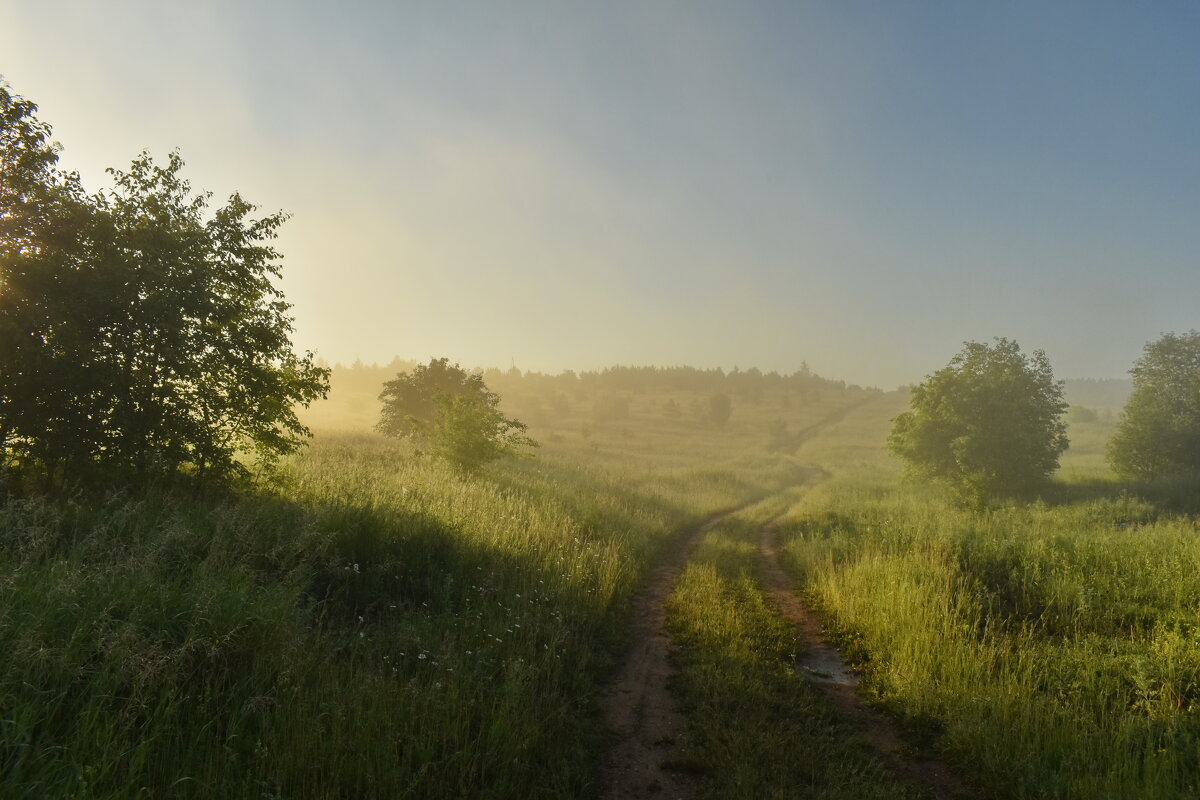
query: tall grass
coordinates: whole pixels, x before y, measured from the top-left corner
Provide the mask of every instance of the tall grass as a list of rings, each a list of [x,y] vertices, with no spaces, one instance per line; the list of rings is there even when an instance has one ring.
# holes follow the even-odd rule
[[[843,475],[805,497],[784,526],[786,563],[839,630],[845,647],[863,664],[868,688],[919,732],[937,740],[951,759],[1000,798],[1172,798],[1200,796],[1200,535],[1195,518],[1170,511],[1180,503],[1151,502],[1119,487],[1093,467],[1086,492],[1066,484],[1053,494],[1056,501],[980,512],[958,509],[934,489],[901,484],[881,456],[876,468]]]
[[[153,490],[99,497],[11,500],[0,507],[0,791],[4,798],[579,797],[595,792],[595,760],[605,736],[595,708],[596,693],[622,643],[631,594],[668,538],[702,515],[743,502],[789,480],[788,460],[749,458],[748,466],[701,465],[667,470],[600,468],[582,459],[555,455],[506,465],[487,479],[468,481],[371,435],[321,437],[287,468],[278,487],[242,495]]]

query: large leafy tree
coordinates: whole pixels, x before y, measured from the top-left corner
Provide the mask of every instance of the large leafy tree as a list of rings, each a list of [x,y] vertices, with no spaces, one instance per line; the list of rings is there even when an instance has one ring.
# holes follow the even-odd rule
[[[1194,330],[1184,334],[1169,333],[1146,345],[1142,355],[1130,370],[1134,384],[1133,392],[1126,405],[1117,430],[1109,443],[1109,459],[1115,470],[1125,477],[1145,479],[1176,475],[1200,474],[1200,333]]]
[[[1039,485],[1057,468],[1059,456],[1067,448],[1066,426],[1062,416],[1066,409],[1061,382],[1055,382],[1047,357],[1041,350],[1025,356],[1015,341],[999,337],[994,344],[970,342],[943,368],[912,389],[911,410],[896,417],[887,445],[919,475],[945,482],[970,501],[981,502],[997,496],[1018,494]]]
[[[419,365],[410,373],[400,372],[394,380],[385,383],[380,399],[383,405],[381,419],[376,428],[383,434],[412,441],[466,473],[475,473],[491,461],[537,443],[525,434],[527,426],[515,419],[506,418],[498,408],[501,397],[487,388],[481,375],[466,372],[457,364],[450,364],[446,358],[431,360],[428,365]]]
[[[256,208],[235,193],[224,206],[211,210],[211,194],[194,191],[182,176],[183,160],[174,153],[161,165],[144,153],[126,170],[111,170],[113,188],[86,195],[76,176],[58,170],[49,127],[37,120],[35,105],[0,87],[0,349],[0,442],[6,466],[40,467],[50,481],[101,473],[139,476],[188,468],[207,475],[226,476],[248,472],[240,455],[248,452],[267,464],[298,447],[307,434],[294,409],[326,394],[328,372],[292,350],[290,308],[276,287],[281,257],[271,244],[286,216],[280,213],[255,217]]]

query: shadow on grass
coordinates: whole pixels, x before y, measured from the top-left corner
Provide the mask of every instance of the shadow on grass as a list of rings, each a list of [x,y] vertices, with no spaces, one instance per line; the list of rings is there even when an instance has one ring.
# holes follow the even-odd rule
[[[299,488],[197,486],[182,480],[125,492],[77,492],[68,497],[15,497],[0,505],[0,651],[0,796],[129,796],[137,786],[163,797],[354,796],[586,796],[599,735],[589,704],[621,641],[625,608],[638,573],[662,545],[699,515],[698,507],[633,482],[623,486],[582,471],[540,468],[545,475],[502,475],[482,484],[458,486],[436,473],[420,474],[420,489],[438,502],[408,506],[400,495],[341,495]],[[748,491],[741,483],[715,475],[707,487],[716,497]],[[459,502],[476,506],[471,514],[452,513]],[[378,470],[396,468],[380,453]]]
[[[1193,475],[1153,480],[1135,481],[1095,478],[1071,481],[1054,481],[1039,494],[1040,499],[1052,506],[1078,506],[1086,504],[1108,505],[1113,513],[1113,523],[1140,524],[1152,521],[1159,516],[1175,514],[1194,515],[1200,513],[1200,478]],[[1120,518],[1124,508],[1126,518]]]

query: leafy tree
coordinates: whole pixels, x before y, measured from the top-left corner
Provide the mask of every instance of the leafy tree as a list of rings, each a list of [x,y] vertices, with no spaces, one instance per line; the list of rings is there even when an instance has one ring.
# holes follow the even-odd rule
[[[328,371],[292,351],[290,308],[272,282],[280,276],[280,254],[270,245],[285,214],[251,217],[257,209],[235,193],[224,206],[209,213],[210,193],[196,193],[181,175],[183,161],[176,152],[161,166],[144,153],[126,171],[110,170],[115,187],[88,196],[76,176],[58,170],[49,127],[35,119],[36,106],[0,87],[0,324],[0,438],[5,466],[41,466],[49,482],[100,473],[138,476],[187,468],[219,477],[248,473],[238,454],[249,451],[267,464],[298,447],[309,434],[295,415],[295,406],[326,394]]]
[[[488,463],[525,446],[537,446],[537,442],[524,434],[528,427],[517,420],[507,418],[497,409],[501,397],[487,389],[481,375],[468,373],[457,364],[450,365],[447,358],[430,360],[429,365],[419,365],[410,373],[401,372],[395,379],[386,383],[380,397],[383,407],[377,430],[386,435],[411,440],[466,473],[475,473]]]
[[[1194,330],[1184,334],[1169,333],[1145,346],[1143,354],[1130,370],[1134,386],[1116,431],[1109,444],[1109,460],[1116,471],[1124,477],[1146,479],[1166,476],[1200,473],[1200,333]]]
[[[428,365],[418,365],[410,372],[400,371],[394,380],[385,383],[379,399],[383,404],[381,419],[376,427],[379,432],[395,438],[421,438],[437,420],[440,413],[438,397],[462,396],[484,405],[488,404],[495,395],[488,390],[481,375],[468,373],[457,364],[451,365],[446,358],[431,360]]]
[[[967,499],[981,503],[990,497],[1022,493],[1044,481],[1057,467],[1059,457],[1068,445],[1063,414],[1066,408],[1061,382],[1055,382],[1047,357],[1041,350],[1024,356],[1016,342],[1000,337],[991,345],[971,341],[943,368],[912,389],[911,410],[896,417],[887,444],[918,475],[944,481]]]
[[[50,141],[51,128],[36,118],[37,105],[14,94],[0,81],[0,456],[5,466],[42,464],[50,475],[61,464],[89,453],[83,442],[94,442],[103,435],[102,424],[74,402],[76,394],[94,395],[99,386],[82,387],[99,379],[85,369],[93,343],[78,323],[89,311],[94,290],[88,244],[94,219],[77,176],[57,168],[59,145]]]
[[[707,414],[709,421],[719,427],[723,427],[731,419],[732,405],[730,397],[722,393],[716,393],[709,397]]]

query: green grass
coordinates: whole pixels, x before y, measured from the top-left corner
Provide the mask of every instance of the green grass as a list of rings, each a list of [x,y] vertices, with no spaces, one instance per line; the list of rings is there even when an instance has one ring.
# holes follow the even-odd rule
[[[978,512],[957,509],[933,488],[902,484],[881,446],[888,422],[906,402],[900,393],[876,399],[806,444],[796,456],[766,453],[767,427],[779,407],[738,403],[726,428],[661,417],[662,398],[634,397],[627,420],[597,420],[581,405],[534,428],[544,444],[538,458],[497,463],[483,478],[469,481],[364,431],[319,435],[274,484],[238,494],[155,489],[101,496],[7,499],[0,507],[0,791],[3,798],[588,797],[597,793],[596,765],[606,743],[595,700],[625,645],[632,596],[671,538],[709,513],[750,502],[817,472],[831,479],[807,492],[784,521],[785,559],[863,665],[871,694],[999,798],[1159,798],[1200,796],[1200,543],[1194,515],[1200,492],[1187,484],[1117,486],[1101,460],[1106,419],[1080,425],[1058,486],[1037,504]],[[713,531],[675,589],[670,622],[680,641],[681,690],[692,714],[694,765],[707,769],[710,796],[869,796],[896,792],[863,747],[786,667],[795,644],[788,628],[764,602],[753,573],[755,524],[783,507],[774,502]],[[848,395],[785,410],[791,431],[801,430],[855,397]]]
[[[973,780],[1001,798],[1171,798],[1200,796],[1200,533],[1194,517],[1174,513],[1167,486],[1140,498],[1137,487],[1120,487],[1093,460],[1086,479],[1060,486],[1046,502],[979,512],[957,508],[935,489],[899,483],[894,469],[881,454],[873,467],[848,470],[806,496],[784,524],[785,561],[840,633],[843,646],[864,665],[867,689],[913,729],[933,739]],[[882,436],[887,420],[880,418],[843,441],[848,448]]]
[[[322,435],[286,468],[277,485],[238,495],[152,489],[108,496],[11,499],[0,508],[0,795],[5,798],[586,797],[596,792],[596,762],[606,740],[594,700],[625,643],[631,595],[670,538],[708,513],[742,503],[792,481],[797,466],[788,458],[765,455],[756,439],[734,430],[686,439],[682,450],[638,444],[624,461],[593,459],[579,441],[547,446],[538,459],[503,462],[482,479],[466,480],[371,434]],[[658,441],[654,419],[633,419],[633,442]]]
[[[668,623],[676,645],[677,687],[689,719],[687,764],[705,775],[702,797],[727,798],[902,798],[921,796],[913,789],[897,783],[852,726],[840,718],[827,699],[793,668],[800,643],[794,627],[772,609],[761,591],[756,575],[759,529],[770,512],[770,505],[727,520],[707,533],[668,601]]]

